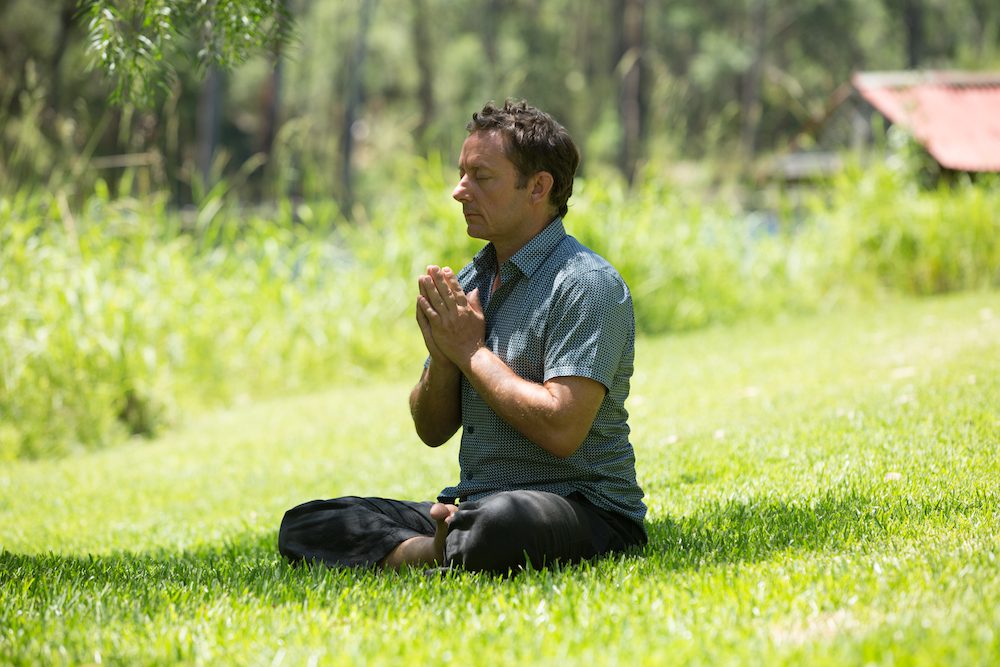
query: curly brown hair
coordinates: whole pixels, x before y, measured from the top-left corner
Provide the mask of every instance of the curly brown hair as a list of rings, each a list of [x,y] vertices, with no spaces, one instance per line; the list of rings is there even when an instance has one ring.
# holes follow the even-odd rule
[[[499,131],[504,139],[505,155],[516,167],[520,176],[518,187],[526,187],[528,177],[541,171],[549,172],[553,179],[553,185],[549,195],[549,202],[557,209],[559,216],[565,216],[568,210],[567,203],[572,193],[573,181],[580,159],[579,152],[567,130],[548,114],[520,100],[507,99],[501,108],[490,102],[480,111],[475,113],[466,128],[469,133],[480,131]]]

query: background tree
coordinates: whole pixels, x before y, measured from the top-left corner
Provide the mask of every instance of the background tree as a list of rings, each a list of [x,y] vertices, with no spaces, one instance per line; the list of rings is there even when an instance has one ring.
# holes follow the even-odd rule
[[[385,179],[407,173],[413,156],[456,155],[470,114],[489,99],[524,98],[555,113],[580,140],[584,176],[651,175],[665,179],[675,163],[714,161],[718,170],[751,168],[755,160],[781,150],[824,115],[830,99],[858,69],[903,69],[910,63],[939,68],[1000,66],[1000,5],[982,0],[742,0],[611,0],[597,4],[562,0],[383,0],[322,1],[290,0],[92,0],[78,6],[73,0],[9,0],[0,7],[0,172],[4,188],[48,187],[83,197],[99,178],[115,189],[168,191],[174,204],[198,203],[217,178],[242,198],[336,198],[346,212],[384,194]]]
[[[646,101],[644,93],[645,76],[643,76],[644,46],[643,30],[645,7],[645,0],[618,0],[618,7],[620,34],[620,54],[616,68],[621,79],[619,101],[620,122],[622,129],[621,149],[618,158],[618,166],[630,183],[634,179],[636,167],[640,157],[640,148],[646,116]]]
[[[148,100],[174,76],[174,64],[183,60],[193,60],[202,71],[214,65],[228,68],[244,61],[261,50],[276,50],[288,39],[289,17],[284,0],[145,0],[141,3],[130,0],[85,0],[81,3],[86,20],[91,53],[112,79],[116,98]]]

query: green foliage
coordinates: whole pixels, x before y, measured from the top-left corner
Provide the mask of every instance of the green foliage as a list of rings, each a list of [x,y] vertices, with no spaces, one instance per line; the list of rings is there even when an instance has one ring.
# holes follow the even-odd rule
[[[84,178],[83,174],[87,171],[87,161],[93,151],[92,137],[83,135],[87,131],[100,131],[94,127],[107,126],[107,114],[102,118],[90,118],[83,114],[59,113],[48,108],[50,94],[46,87],[53,85],[46,78],[46,72],[32,60],[24,65],[24,78],[22,90],[17,90],[14,79],[0,79],[0,189],[9,194],[15,193],[19,186],[24,189],[45,185],[65,187],[80,183],[84,189],[93,182],[93,177]],[[18,107],[18,114],[9,110],[10,106]]]
[[[190,215],[171,211],[161,199],[109,199],[105,190],[74,215],[62,195],[0,198],[0,436],[2,458],[33,457],[111,444],[130,434],[150,435],[200,404],[291,392],[410,369],[423,350],[412,320],[415,278],[430,263],[460,268],[482,244],[467,237],[441,160],[414,161],[391,178],[414,186],[388,191],[367,220],[348,226],[332,202],[285,203],[273,210],[246,210],[227,204],[225,183],[203,194],[202,206]],[[890,293],[925,294],[1000,286],[1000,191],[987,181],[928,192],[916,189],[892,170],[872,169],[842,178],[806,209],[791,208],[773,220],[736,215],[720,205],[698,203],[652,181],[631,194],[614,181],[580,181],[566,222],[569,231],[618,266],[633,291],[639,330],[649,335],[796,312],[820,311]]]
[[[813,202],[810,212],[812,223],[806,233],[814,235],[813,246],[828,253],[827,281],[846,272],[876,288],[911,294],[928,295],[963,289],[981,289],[1000,285],[1000,201],[997,177],[990,175],[982,177],[976,185],[964,179],[951,186],[943,184],[933,191],[919,189],[905,170],[881,169],[863,171],[857,168],[835,180],[830,195],[832,203]]]
[[[61,453],[79,446],[96,448],[119,440],[124,433],[151,434],[180,407],[190,408],[204,401],[227,401],[249,394],[299,390],[390,369],[410,350],[406,343],[384,347],[404,325],[403,304],[408,301],[407,275],[374,267],[371,272],[335,242],[292,222],[291,206],[277,212],[279,223],[233,210],[219,214],[218,200],[212,198],[191,222],[191,232],[179,232],[185,221],[163,209],[162,202],[110,201],[96,196],[78,218],[42,199],[7,199],[0,201],[0,323],[0,420],[4,425],[1,450],[5,458]],[[319,205],[299,212],[321,218],[326,212]]]
[[[367,205],[379,199],[379,187],[401,153],[457,155],[469,115],[489,99],[524,97],[559,117],[583,147],[585,170],[616,165],[627,170],[622,144],[636,133],[638,160],[725,159],[731,171],[753,171],[751,160],[731,160],[738,147],[746,159],[785,149],[792,143],[836,149],[856,143],[852,113],[829,118],[831,97],[857,71],[905,68],[909,43],[922,48],[921,67],[990,69],[999,65],[1000,5],[982,0],[923,0],[919,2],[788,0],[579,3],[563,0],[348,2],[286,0],[10,0],[0,6],[0,189],[10,193],[25,187],[77,188],[84,194],[101,177],[115,190],[127,167],[144,164],[150,192],[170,189],[175,205],[190,204],[189,189],[208,175],[211,155],[220,156],[223,176],[229,178],[257,154],[266,156],[264,167],[238,188],[244,200],[339,197],[352,218],[354,201]],[[643,8],[641,39],[625,38],[624,23],[628,8]],[[623,75],[637,62],[641,75],[635,97],[622,95]],[[625,109],[636,106],[638,128],[625,121]],[[205,76],[208,67],[230,70],[232,76]],[[807,137],[826,119],[822,136]],[[370,27],[361,17],[372,7]]]
[[[177,62],[192,56],[201,68],[213,65],[231,67],[243,62],[257,52],[275,49],[287,40],[289,32],[289,16],[284,0],[147,0],[141,3],[130,0],[84,0],[90,55],[114,82],[115,99],[148,103],[169,86]]]
[[[405,400],[411,381],[369,383],[245,405],[204,415],[152,442],[58,460],[18,461],[0,468],[0,662],[7,664],[240,664],[419,665],[445,662],[466,665],[995,665],[1000,657],[1000,582],[996,575],[1000,521],[1000,420],[1000,293],[890,302],[836,314],[639,340],[630,409],[638,473],[648,497],[650,545],[640,553],[502,579],[465,573],[430,579],[420,571],[386,573],[290,567],[276,553],[275,532],[284,510],[307,499],[357,493],[424,499],[455,478],[456,443],[428,450],[414,436]]]
[[[978,185],[965,182],[927,192],[914,186],[910,174],[879,165],[864,169],[856,167],[831,184],[810,194],[791,193],[776,211],[741,213],[721,204],[708,204],[652,178],[629,195],[622,187],[587,180],[576,189],[567,222],[571,232],[612,260],[632,287],[640,330],[650,333],[682,330],[781,313],[820,310],[890,292],[925,294],[1000,286],[1000,196],[993,179],[983,178]]]

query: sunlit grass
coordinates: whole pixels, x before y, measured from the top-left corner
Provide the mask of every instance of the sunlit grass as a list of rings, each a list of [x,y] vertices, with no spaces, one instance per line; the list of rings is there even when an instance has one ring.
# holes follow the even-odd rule
[[[0,476],[0,662],[16,664],[440,664],[794,664],[991,665],[1000,660],[1000,462],[1000,295],[994,292],[881,305],[842,313],[640,340],[631,404],[639,473],[650,509],[650,545],[645,551],[570,568],[526,573],[509,580],[458,572],[446,578],[290,567],[276,555],[275,532],[283,510],[304,500],[350,493],[427,499],[455,477],[456,442],[432,451],[417,443],[405,408],[408,381],[380,380],[304,396],[240,403],[223,411],[204,411],[158,439],[51,460],[8,462]]]

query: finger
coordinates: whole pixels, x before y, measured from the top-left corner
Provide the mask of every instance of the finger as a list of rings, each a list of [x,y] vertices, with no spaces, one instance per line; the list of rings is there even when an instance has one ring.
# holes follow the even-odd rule
[[[426,274],[429,279],[429,285],[434,287],[434,289],[438,289],[437,285],[442,279],[442,269],[435,265],[428,265]]]
[[[422,296],[418,296],[417,301],[417,309],[418,317],[422,317],[426,320],[428,327],[432,326],[432,320],[439,318],[439,314],[428,299]]]
[[[427,292],[432,289],[437,289],[433,287],[435,280],[440,274],[440,268],[435,265],[428,265],[426,272],[424,275],[418,277],[418,282],[423,292]],[[429,293],[424,295],[429,297]]]
[[[468,293],[467,300],[469,307],[473,309],[475,312],[482,313],[482,306],[479,297],[479,291],[477,287]]]
[[[456,309],[456,297],[442,272],[437,272],[432,277],[434,287],[440,297],[443,304],[450,310]],[[432,301],[436,307],[437,301]]]
[[[419,282],[421,295],[435,311],[442,312],[447,309],[446,301],[441,295],[435,284],[430,276],[421,276]]]
[[[416,320],[422,331],[428,330],[430,326],[429,320],[424,307],[419,298],[417,299],[415,310]]]
[[[418,283],[419,294],[427,298],[429,297],[428,292],[429,287],[430,283],[430,279],[428,275],[423,275],[418,277],[417,281]]]
[[[434,355],[440,354],[434,340],[432,328],[428,317],[418,302],[416,310],[416,319],[426,348],[429,354]]]
[[[457,277],[451,269],[447,267],[445,267],[442,272],[447,283],[454,297],[456,303],[459,307],[463,307],[467,305],[467,300],[466,295],[459,282]]]

